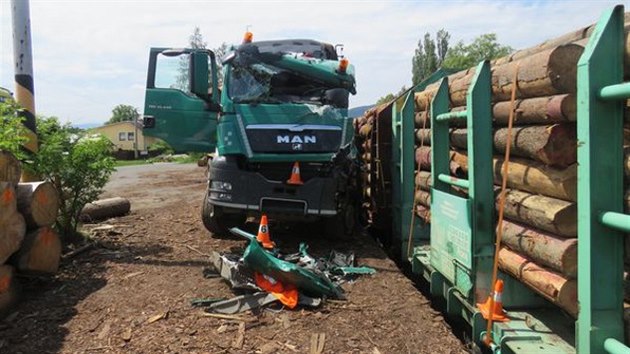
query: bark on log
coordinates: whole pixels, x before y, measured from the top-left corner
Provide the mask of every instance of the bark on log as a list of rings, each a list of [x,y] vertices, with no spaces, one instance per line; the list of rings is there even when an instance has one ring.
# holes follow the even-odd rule
[[[514,123],[518,125],[541,124],[550,124],[568,122],[575,122],[577,112],[575,95],[569,94],[560,94],[558,95],[520,99],[515,100],[515,108],[517,113],[514,118]],[[493,125],[498,126],[507,126],[511,107],[510,101],[501,101],[493,104]],[[424,119],[428,118],[426,111],[416,112],[415,124],[416,128],[422,128],[422,124]],[[463,106],[451,109],[454,111],[462,111],[466,108]],[[429,127],[430,121],[427,122]]]
[[[577,281],[568,279],[552,271],[542,267],[534,263],[530,260],[520,255],[505,248],[502,248],[499,253],[499,267],[503,270],[531,288],[536,292],[548,300],[562,308],[575,317],[578,311],[577,304]]]
[[[533,226],[542,230],[566,237],[575,237],[577,234],[577,205],[576,203],[524,192],[517,190],[507,190],[505,206],[504,210],[506,218],[529,225]],[[497,196],[497,206],[498,204],[498,194]]]
[[[19,249],[24,239],[26,231],[26,225],[23,216],[15,210],[7,213],[2,212],[0,216],[0,264],[5,263],[8,258]]]
[[[56,190],[51,182],[42,182],[20,183],[17,189],[18,210],[22,213],[29,229],[33,229],[45,226],[51,226],[57,218],[59,206],[59,199]]]
[[[17,209],[17,200],[15,188],[13,184],[9,182],[0,182],[0,218],[2,218],[2,215],[7,215],[16,211]]]
[[[577,201],[577,164],[574,164],[562,170],[548,167],[543,164],[523,159],[518,159],[514,158],[510,159],[507,182],[510,188],[521,190],[536,194],[540,194],[551,197],[573,202]],[[493,158],[493,164],[495,179],[495,183],[498,184],[502,181],[503,158]]]
[[[14,268],[9,265],[0,265],[0,318],[1,318],[8,314],[10,310],[14,309],[14,305],[17,300],[17,286],[16,282],[17,280],[14,273]]]
[[[422,219],[427,223],[430,223],[430,209],[422,205],[416,205],[416,215]]]
[[[430,208],[431,204],[431,197],[429,192],[421,190],[417,190],[414,197],[416,203],[423,206],[427,208]]]
[[[571,165],[564,169],[557,169],[548,167],[541,163],[529,160],[516,158],[511,158],[510,160],[507,183],[510,188],[543,195],[568,201],[577,201],[577,164]],[[416,149],[416,163],[420,164],[422,170],[431,170],[430,151],[430,147],[424,147]],[[462,153],[451,151],[450,156],[451,162],[456,164],[464,173],[468,173],[468,167],[467,156]],[[495,157],[493,160],[493,164],[495,184],[500,184],[502,180],[502,171],[503,159]]]
[[[0,182],[8,182],[15,186],[17,185],[21,177],[21,167],[20,163],[17,159],[13,154],[9,152],[4,150],[0,150]]]
[[[567,44],[539,52],[521,59],[494,66],[492,72],[492,95],[493,101],[505,101],[510,99],[512,84],[511,79],[517,66],[519,67],[517,86],[517,98],[525,98],[547,96],[565,93],[576,93],[576,77],[577,63],[584,49],[581,45]],[[462,72],[449,76],[449,95],[452,108],[465,105],[465,98],[476,69],[472,68],[465,71],[463,77]],[[440,83],[430,85],[426,90],[415,94],[416,111],[424,111],[429,97],[433,97]]]
[[[370,134],[372,130],[372,124],[368,123],[369,124],[365,124],[359,128],[359,135],[364,138],[367,138]]]
[[[577,205],[576,203],[511,189],[506,190],[506,198],[504,210],[505,216],[508,219],[565,237],[576,237],[577,233]],[[415,183],[421,190],[430,191],[431,181],[431,176],[430,172],[424,171],[420,171],[416,174]],[[498,209],[499,197],[499,188],[497,185],[496,196],[496,204]],[[628,191],[625,198],[626,202],[630,203],[630,191]]]
[[[18,270],[29,273],[36,273],[53,274],[58,271],[61,253],[61,242],[59,236],[49,227],[43,227],[27,233],[22,246],[16,254],[11,258],[11,262],[15,265]]]
[[[515,156],[529,158],[541,162],[547,165],[563,168],[577,162],[577,147],[576,126],[572,123],[548,125],[520,126],[514,127],[512,131],[511,153]],[[506,148],[508,128],[499,128],[493,132],[493,145],[495,153],[504,153]],[[450,133],[450,142],[452,146],[463,149],[467,149],[467,129],[453,129]],[[419,144],[420,139],[424,139],[424,145],[430,145],[430,129],[419,129],[416,133],[416,140]]]
[[[431,170],[431,148],[428,146],[424,146],[416,149],[415,154],[415,158],[416,164],[419,164],[421,169],[426,170]],[[452,174],[456,176],[461,176],[465,172],[459,164],[455,161],[451,161],[449,169]]]
[[[126,215],[130,210],[130,203],[127,199],[119,197],[114,197],[95,201],[86,205],[83,209],[80,216],[80,221],[87,222],[106,219],[108,218]]]
[[[577,239],[573,238],[561,238],[550,234],[546,234],[532,228],[507,221],[504,221],[502,242],[512,250],[518,253],[526,256],[538,264],[559,272],[569,278],[575,278],[577,274]]]

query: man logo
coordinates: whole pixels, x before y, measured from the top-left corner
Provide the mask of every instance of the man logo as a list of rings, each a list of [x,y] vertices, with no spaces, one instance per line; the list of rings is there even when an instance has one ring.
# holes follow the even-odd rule
[[[277,138],[277,143],[280,144],[315,144],[317,141],[316,136],[312,135],[299,136],[297,135],[292,136],[286,135],[278,135]]]

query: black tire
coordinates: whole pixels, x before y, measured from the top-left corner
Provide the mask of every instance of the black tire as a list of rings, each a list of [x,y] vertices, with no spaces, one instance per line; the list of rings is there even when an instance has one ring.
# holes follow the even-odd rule
[[[329,237],[346,240],[352,238],[356,229],[357,219],[356,209],[352,203],[348,203],[344,209],[339,212],[336,216],[324,219],[324,233]]]
[[[201,215],[202,221],[206,229],[214,235],[225,235],[229,234],[229,231],[222,219],[223,215],[221,208],[216,207],[208,202],[209,194],[208,189],[204,197]]]

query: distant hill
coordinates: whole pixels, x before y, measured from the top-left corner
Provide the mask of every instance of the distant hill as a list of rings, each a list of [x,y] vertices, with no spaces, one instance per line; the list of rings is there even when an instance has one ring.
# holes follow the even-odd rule
[[[81,129],[89,129],[101,126],[101,124],[93,123],[84,123],[80,124],[72,124],[73,127]]]
[[[350,109],[349,109],[348,113],[349,117],[353,118],[361,116],[368,110],[374,106],[372,105],[366,105],[364,106],[355,107]]]

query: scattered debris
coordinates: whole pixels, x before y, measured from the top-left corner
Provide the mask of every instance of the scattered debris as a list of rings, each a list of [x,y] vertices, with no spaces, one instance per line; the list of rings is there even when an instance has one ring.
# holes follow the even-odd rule
[[[326,337],[325,333],[313,333],[311,337],[310,346],[310,354],[322,354],[325,346],[325,341]]]
[[[136,276],[140,275],[144,273],[144,271],[140,271],[136,272],[130,273],[126,275],[121,279],[126,280]]]
[[[205,307],[217,302],[222,301],[227,299],[223,297],[218,297],[220,298],[209,298],[193,299],[190,301],[192,306],[195,307]]]
[[[155,322],[159,320],[167,318],[168,316],[169,311],[167,309],[167,311],[160,313],[151,317],[147,320],[147,324],[150,324]]]
[[[241,322],[239,325],[238,331],[234,341],[231,348],[240,349],[243,347],[244,341],[245,327],[245,323]]]
[[[261,307],[279,300],[271,294],[264,292],[255,292],[257,293],[237,296],[226,300],[215,302],[209,305],[206,311],[210,312],[226,314],[234,314],[239,313],[256,308]]]
[[[340,284],[353,279],[356,275],[376,273],[373,268],[356,266],[354,253],[344,254],[333,250],[328,258],[316,259],[308,254],[306,244],[300,244],[298,253],[281,256],[276,249],[266,250],[262,247],[255,236],[234,227],[230,232],[245,237],[250,241],[242,255],[212,253],[209,257],[216,271],[204,270],[204,277],[220,276],[230,284],[233,290],[247,290],[255,293],[240,295],[227,300],[207,299],[195,300],[191,302],[193,306],[204,306],[209,313],[234,314],[262,307],[278,301],[288,308],[292,309],[299,305],[311,307],[321,306],[322,297],[330,297],[338,299],[345,299]]]
[[[132,336],[132,331],[131,327],[127,327],[127,329],[121,334],[121,338],[126,342],[130,341]]]

